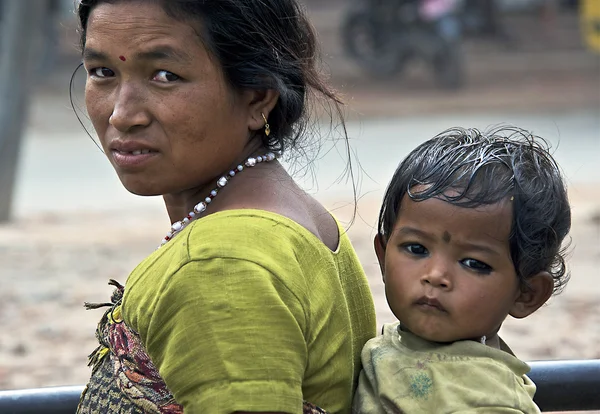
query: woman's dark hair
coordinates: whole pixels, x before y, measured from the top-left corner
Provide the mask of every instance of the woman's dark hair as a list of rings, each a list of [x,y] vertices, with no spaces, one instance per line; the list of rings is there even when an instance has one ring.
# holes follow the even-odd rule
[[[401,202],[405,195],[418,202],[436,197],[454,205],[470,208],[497,203],[508,197],[512,197],[513,214],[510,238],[510,250],[514,266],[523,288],[527,288],[527,279],[543,270],[549,272],[554,280],[554,293],[559,293],[568,280],[562,244],[570,229],[571,213],[566,190],[560,170],[549,152],[550,147],[546,141],[518,128],[506,127],[483,132],[475,129],[452,128],[442,133],[413,150],[398,167],[386,191],[379,216],[378,231],[386,244],[400,213]]]
[[[201,40],[221,65],[228,83],[235,90],[251,89],[258,90],[274,89],[281,95],[268,120],[272,133],[268,136],[261,134],[262,142],[268,149],[279,152],[290,149],[302,150],[301,139],[308,124],[308,111],[309,99],[314,92],[329,99],[343,122],[340,101],[324,80],[318,68],[318,53],[315,32],[299,3],[295,0],[152,0],[161,5],[164,11],[170,16],[202,28]],[[79,0],[77,12],[79,18],[82,50],[85,46],[87,25],[90,14],[97,5],[104,3],[114,3],[127,0]]]

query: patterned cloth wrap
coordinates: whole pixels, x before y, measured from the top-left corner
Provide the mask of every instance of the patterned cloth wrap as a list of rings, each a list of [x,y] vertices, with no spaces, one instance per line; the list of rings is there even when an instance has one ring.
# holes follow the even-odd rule
[[[93,367],[91,377],[81,396],[77,413],[117,413],[140,414],[144,413],[161,414],[180,414],[184,412],[183,407],[176,402],[144,348],[139,335],[123,323],[121,309],[124,287],[111,278],[109,284],[116,287],[110,303],[94,304],[85,303],[86,309],[97,309],[103,307],[108,307],[97,327],[96,336],[100,344],[89,356],[89,366]],[[303,414],[326,414],[326,411],[308,402],[303,403]]]

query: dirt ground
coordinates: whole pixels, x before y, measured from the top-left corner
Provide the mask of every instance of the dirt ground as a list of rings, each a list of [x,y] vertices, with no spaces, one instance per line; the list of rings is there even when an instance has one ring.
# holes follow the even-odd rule
[[[95,348],[94,329],[102,311],[83,311],[83,301],[104,301],[112,293],[106,282],[111,278],[124,282],[131,269],[156,246],[168,224],[162,211],[115,210],[111,211],[87,211],[74,214],[42,213],[33,217],[17,216],[13,222],[0,227],[0,344],[0,389],[27,388],[43,386],[83,384],[89,375],[85,356]],[[402,117],[418,114],[455,113],[484,110],[555,111],[589,108],[600,109],[600,68],[598,56],[584,50],[577,33],[577,17],[572,15],[562,16],[554,29],[544,29],[536,18],[526,25],[520,17],[509,21],[516,32],[524,36],[519,48],[508,49],[493,43],[476,40],[467,44],[469,83],[465,90],[449,93],[436,90],[425,73],[418,68],[396,80],[383,82],[365,78],[341,52],[336,32],[341,14],[339,9],[323,7],[310,9],[323,43],[324,63],[330,70],[332,80],[349,102],[348,109],[352,117]],[[571,187],[570,195],[574,210],[571,254],[569,259],[574,285],[528,319],[508,320],[501,333],[520,357],[526,360],[600,358],[600,297],[597,280],[600,263],[600,182]],[[380,201],[376,196],[364,196],[358,205],[360,217],[348,231],[368,275],[376,303],[379,324],[394,320],[388,311],[372,246],[373,229]],[[37,95],[57,94],[63,96],[68,72],[59,72],[41,88]],[[52,120],[67,116],[62,108],[49,108],[47,114],[34,114],[31,123],[46,128]],[[350,211],[335,209],[342,222],[350,217]],[[321,197],[326,205],[334,201]]]

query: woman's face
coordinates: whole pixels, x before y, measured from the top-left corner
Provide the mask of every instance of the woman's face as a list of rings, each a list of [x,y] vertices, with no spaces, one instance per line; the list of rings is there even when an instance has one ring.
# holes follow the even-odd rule
[[[168,17],[159,5],[148,2],[119,2],[115,4],[102,4],[93,9],[88,22],[84,61],[87,76],[85,100],[88,112],[103,148],[124,186],[132,193],[143,195],[175,194],[203,187],[244,157],[250,134],[249,129],[252,122],[251,98],[249,93],[234,94],[226,84],[222,71],[214,58],[210,56],[193,27]]]

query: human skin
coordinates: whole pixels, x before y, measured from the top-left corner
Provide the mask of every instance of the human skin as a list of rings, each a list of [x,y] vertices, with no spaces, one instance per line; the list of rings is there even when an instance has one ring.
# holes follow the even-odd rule
[[[262,115],[268,118],[280,95],[274,90],[234,90],[227,83],[216,58],[209,53],[199,36],[200,22],[181,22],[168,16],[157,2],[126,1],[113,4],[103,3],[94,8],[88,21],[83,63],[88,74],[85,100],[88,113],[106,154],[126,189],[137,195],[163,195],[171,223],[181,220],[214,189],[217,179],[253,155],[262,155],[268,151],[262,146],[259,132],[265,125]],[[262,209],[283,215],[304,226],[332,250],[336,249],[339,237],[337,224],[324,207],[301,189],[277,161],[261,164],[236,176],[210,205],[207,214],[229,209],[244,208]]]
[[[88,74],[85,93],[86,107],[104,150],[126,189],[138,195],[163,195],[173,222],[181,219],[214,188],[215,180],[252,154],[265,152],[255,132],[265,126],[261,113],[268,114],[275,104],[278,96],[274,91],[233,91],[226,82],[216,59],[210,55],[192,25],[180,22],[166,15],[157,3],[122,2],[115,4],[104,3],[94,8],[89,18],[84,55],[84,66]]]
[[[405,196],[402,201],[397,221],[384,250],[377,236],[375,241],[376,249],[383,273],[387,300],[392,311],[406,329],[427,340],[438,342],[451,342],[463,339],[479,340],[483,336],[492,341],[497,340],[497,333],[504,319],[513,312],[517,317],[527,316],[522,313],[523,301],[529,300],[531,296],[522,290],[511,258],[509,240],[512,221],[512,206],[508,200],[495,204],[471,208],[459,207],[437,198],[416,202]]]
[[[211,55],[200,38],[200,21],[181,22],[167,15],[157,2],[126,1],[113,4],[103,3],[93,9],[89,18],[83,55],[87,76],[85,101],[88,113],[104,150],[125,188],[136,195],[162,195],[172,222],[182,219],[215,187],[215,181],[249,157],[266,153],[259,134],[265,123],[279,96],[275,90],[234,90],[226,81],[218,60]],[[229,209],[248,208],[268,210],[290,218],[306,228],[333,250],[339,241],[338,229],[334,220],[322,206],[301,190],[278,162],[274,161],[246,169],[222,189],[210,205],[208,213]]]

